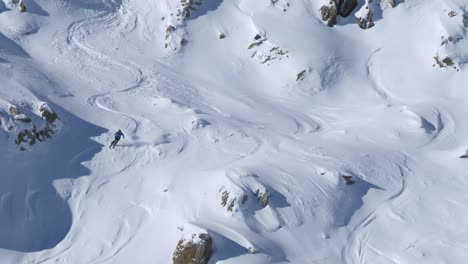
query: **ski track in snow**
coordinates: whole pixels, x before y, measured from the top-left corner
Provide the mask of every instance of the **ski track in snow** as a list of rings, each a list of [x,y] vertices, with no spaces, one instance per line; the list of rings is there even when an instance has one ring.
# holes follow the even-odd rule
[[[346,58],[323,49],[323,57],[309,57],[321,62],[313,67],[296,58],[304,56],[299,45],[278,37],[275,27],[292,27],[285,18],[291,11],[300,14],[295,2],[287,2],[288,11],[267,7],[267,3],[244,1],[218,1],[219,14],[242,18],[248,26],[241,36],[251,40],[253,36],[244,35],[268,32],[268,40],[290,50],[291,64],[285,67],[281,64],[264,67],[239,59],[248,52],[233,53],[239,61],[228,67],[233,76],[245,68],[267,80],[278,76],[278,82],[285,82],[280,73],[289,71],[288,79],[304,67],[320,73],[317,79],[324,91],[312,96],[298,89],[299,83],[276,87],[270,83],[248,86],[223,84],[230,81],[231,73],[218,76],[216,70],[199,61],[208,72],[198,78],[201,70],[193,68],[193,76],[187,73],[188,66],[174,62],[182,58],[203,59],[183,50],[171,61],[167,57],[140,61],[121,51],[116,43],[134,35],[147,41],[155,40],[156,28],[138,28],[143,24],[152,22],[148,13],[141,17],[132,2],[108,0],[102,2],[105,9],[84,12],[81,18],[69,24],[65,32],[57,32],[51,37],[58,53],[51,61],[71,60],[80,73],[99,71],[88,80],[92,90],[82,99],[91,112],[111,119],[129,135],[115,150],[107,150],[109,135],[101,135],[93,139],[105,145],[101,153],[82,164],[91,170],[88,176],[70,180],[70,193],[65,194],[70,204],[73,217],[72,229],[61,243],[53,249],[28,255],[22,263],[46,263],[73,262],[73,256],[82,254],[83,260],[90,264],[113,263],[141,257],[132,251],[148,238],[167,239],[171,245],[151,245],[162,247],[160,255],[169,256],[179,234],[170,228],[204,229],[226,244],[241,250],[225,253],[230,250],[220,248],[215,254],[221,262],[242,263],[243,259],[261,259],[266,263],[338,263],[349,264],[380,263],[404,263],[405,253],[425,240],[420,237],[405,248],[401,258],[397,253],[407,241],[399,242],[390,250],[377,241],[387,218],[398,218],[403,207],[413,201],[411,195],[422,196],[451,180],[419,176],[423,172],[440,169],[435,164],[423,165],[454,154],[454,148],[466,143],[461,138],[466,129],[458,121],[463,114],[456,113],[446,98],[425,98],[426,91],[405,94],[397,83],[388,82],[389,75],[381,69],[394,48],[378,38],[359,64],[365,89],[362,105],[352,101],[362,95],[350,95],[332,86],[347,77]],[[245,28],[234,20],[235,26],[216,22],[217,10],[208,10],[189,22],[183,21],[180,30],[196,48],[205,44],[193,34],[194,27],[201,25],[216,33],[226,32],[228,41]],[[244,191],[269,190],[273,195],[267,208],[237,208],[231,212],[220,206],[219,190],[232,190],[231,197],[239,199]],[[309,34],[323,31],[323,41],[334,49],[341,49],[324,32],[346,32],[348,25],[339,25],[333,29],[321,28],[312,30]],[[39,197],[35,190],[29,190],[24,200],[27,216],[34,216]],[[68,161],[69,167],[81,165],[81,161],[98,147],[85,146]],[[312,17],[308,21],[323,26],[310,3],[305,11]],[[360,181],[355,186],[345,186],[341,176],[349,174]],[[265,17],[277,11],[281,12],[271,29]],[[99,46],[99,35],[110,34],[109,47]],[[160,5],[147,5],[149,13],[172,3],[163,0]],[[93,226],[98,211],[107,223]],[[463,202],[452,197],[446,201],[462,208]],[[436,242],[450,246],[447,238],[437,238]],[[446,177],[462,172],[461,165]],[[263,4],[269,9],[256,13]],[[225,12],[230,8],[236,10],[235,15]],[[136,46],[129,40],[127,48]],[[317,250],[308,254],[309,247]],[[123,75],[114,81],[112,76]],[[394,12],[402,12],[399,5]]]
[[[130,61],[123,62],[111,58],[103,53],[96,50],[86,42],[87,29],[93,25],[112,24],[119,21],[117,11],[121,11],[125,6],[121,5],[116,8],[92,18],[85,19],[74,23],[68,28],[67,44],[77,47],[77,52],[83,53],[93,61],[98,61],[98,64],[111,66],[123,69],[131,74],[134,78],[134,83],[122,89],[98,94],[92,96],[87,100],[88,104],[97,108],[123,117],[127,119],[133,124],[132,135],[137,135],[144,121],[148,121],[152,125],[157,126],[154,121],[141,116],[137,116],[114,109],[108,106],[108,100],[113,98],[113,96],[120,93],[124,94],[133,91],[153,86],[156,82],[152,74],[141,66]],[[96,264],[109,262],[121,252],[134,238],[143,223],[145,218],[145,213],[138,217],[137,223],[129,224],[126,219],[121,222],[115,238],[111,242],[109,250],[96,257],[91,263]],[[104,186],[109,183],[115,173],[110,173],[90,182],[87,190],[82,198],[83,199],[99,190]],[[117,173],[122,173],[130,169],[135,167],[142,154],[141,150],[140,153],[137,152],[131,162],[123,166]],[[44,259],[41,263],[57,258],[60,254],[65,254],[73,245],[61,252],[50,258]],[[183,137],[177,136],[178,140],[184,140]],[[173,142],[171,144],[177,144]]]
[[[344,264],[354,264],[361,263],[359,264],[368,263],[365,260],[365,252],[368,247],[372,247],[369,244],[370,239],[374,236],[374,231],[373,226],[375,221],[377,221],[382,217],[387,217],[392,209],[392,204],[399,199],[403,199],[408,188],[406,179],[411,172],[407,165],[407,158],[405,154],[404,165],[398,165],[400,171],[401,181],[401,187],[396,193],[378,205],[351,230],[350,231],[350,235],[346,244],[342,251],[343,261]],[[387,256],[384,257],[391,260],[391,258]]]

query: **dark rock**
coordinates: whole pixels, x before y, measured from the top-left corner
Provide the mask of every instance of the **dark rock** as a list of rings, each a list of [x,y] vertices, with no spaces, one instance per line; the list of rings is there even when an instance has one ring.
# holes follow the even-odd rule
[[[299,73],[297,75],[296,81],[300,81],[304,80],[305,76],[306,70],[304,70]]]
[[[20,12],[27,12],[27,9],[25,3],[24,5],[24,1],[21,1],[19,5],[20,9]]]
[[[435,56],[434,58],[436,62],[436,63],[440,68],[444,68],[448,67],[455,66],[455,64],[453,60],[449,57],[443,58],[445,59],[440,59],[439,56]]]
[[[358,1],[356,0],[334,0],[340,3],[336,5],[338,5],[339,15],[343,17],[348,17],[356,7],[358,5]]]
[[[356,182],[352,180],[352,176],[342,175],[344,176],[342,176],[345,181],[345,182],[347,185],[351,185],[355,183]]]
[[[458,13],[452,10],[452,11],[449,12],[448,15],[451,19],[452,18],[458,15]]]
[[[267,190],[266,192],[262,194],[259,198],[259,199],[261,202],[262,208],[265,208],[269,203],[269,202],[271,195]]]
[[[448,66],[453,66],[454,64],[453,60],[451,58],[447,57],[441,61],[443,62],[443,63]]]
[[[249,45],[248,49],[253,49],[251,48],[257,47],[263,44],[267,39],[262,39],[258,40],[259,41],[253,43]]]
[[[320,8],[321,16],[322,16],[322,20],[327,22],[327,25],[331,27],[337,24],[337,8],[333,3],[331,6],[327,6],[325,5]]]
[[[348,17],[358,5],[358,1],[356,0],[331,0],[329,4],[330,5],[323,5],[320,9],[321,16],[323,21],[326,21],[328,26],[334,26],[337,22],[337,16],[346,17]]]
[[[46,123],[52,124],[57,120],[59,119],[58,115],[54,112],[49,109],[46,104],[42,104],[39,109],[40,114],[41,112],[41,117],[43,118],[48,122]]]
[[[366,16],[367,17],[362,18],[362,17],[358,19],[358,26],[362,29],[368,29],[374,26],[375,24],[374,25],[373,15],[372,11],[369,10]]]

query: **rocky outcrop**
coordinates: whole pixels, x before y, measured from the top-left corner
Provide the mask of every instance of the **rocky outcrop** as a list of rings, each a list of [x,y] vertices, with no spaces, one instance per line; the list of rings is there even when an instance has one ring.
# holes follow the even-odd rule
[[[42,103],[37,110],[37,115],[32,111],[23,111],[20,107],[13,105],[8,106],[8,111],[0,110],[0,128],[7,132],[10,138],[14,138],[14,143],[23,151],[39,142],[52,138],[52,135],[56,133],[60,120],[57,114],[53,111],[44,103]]]
[[[290,3],[286,0],[270,0],[270,6],[276,7],[284,12],[285,12],[289,9],[290,5]]]
[[[355,183],[355,182],[352,178],[352,176],[348,175],[342,175],[342,178],[346,181],[344,182],[348,185],[351,185]]]
[[[253,42],[247,48],[252,51],[251,57],[257,59],[262,64],[267,64],[267,65],[273,61],[279,61],[285,58],[289,58],[288,51],[282,48],[281,47],[270,42],[267,37],[260,34],[254,35]]]
[[[226,208],[227,212],[234,212],[240,210],[245,210],[249,209],[254,211],[262,209],[269,205],[270,200],[271,196],[271,192],[267,189],[262,190],[258,189],[254,191],[250,190],[244,190],[242,193],[229,191],[224,187],[220,188],[221,198],[221,206]]]
[[[307,72],[307,70],[303,70],[297,74],[296,81],[300,81],[304,80],[306,72]]]
[[[383,10],[388,7],[393,8],[397,6],[397,0],[365,0],[364,5],[361,6],[359,10],[355,10],[358,7],[358,0],[328,0],[325,4],[321,6],[320,11],[321,16],[322,20],[326,22],[328,26],[332,26],[336,25],[340,17],[344,18],[349,16],[355,11],[355,14],[358,19],[358,26],[363,29],[367,29],[373,27],[375,24],[376,14],[381,14]]]
[[[339,16],[344,17],[348,17],[356,7],[359,1],[355,0],[330,0],[328,4],[324,4],[320,9],[321,16],[323,21],[327,22],[327,25],[332,26],[334,26],[337,22],[337,17]]]
[[[181,0],[180,2],[180,6],[178,10],[177,16],[180,18],[185,20],[186,19],[190,18],[191,14],[191,12],[196,10],[196,7],[200,6],[202,3],[202,1],[200,0]]]
[[[337,23],[337,15],[338,17],[337,7],[335,3],[331,1],[329,5],[324,5],[320,8],[320,12],[322,20],[326,22],[328,26],[332,27],[333,26]]]
[[[207,264],[212,254],[213,248],[213,241],[210,235],[206,233],[202,233],[200,234],[193,234],[190,239],[185,239],[183,238],[179,240],[175,250],[173,254],[173,264]]]
[[[182,48],[187,42],[183,28],[185,24],[188,19],[192,18],[194,12],[203,4],[203,0],[180,0],[178,6],[174,7],[175,13],[170,13],[167,17],[163,16],[161,19],[164,23],[165,36],[164,47],[172,50],[176,51]]]
[[[458,72],[468,61],[468,56],[462,47],[466,46],[467,38],[468,17],[466,12],[464,9],[452,10],[446,10],[448,9],[442,11],[446,14],[442,16],[443,24],[447,28],[442,32],[440,45],[435,52],[435,56],[433,56],[434,62],[433,67],[452,69],[456,70]]]
[[[456,69],[454,61],[450,57],[446,57],[442,59],[441,59],[438,55],[434,56],[434,59],[436,63],[436,64],[432,66],[438,65],[441,68],[451,67],[455,67],[455,69]]]
[[[27,8],[24,2],[25,1],[20,1],[19,6],[20,12],[27,12]]]
[[[358,1],[356,0],[336,0],[334,1],[338,3],[338,14],[343,17],[345,17],[349,16],[356,7],[358,5]]]

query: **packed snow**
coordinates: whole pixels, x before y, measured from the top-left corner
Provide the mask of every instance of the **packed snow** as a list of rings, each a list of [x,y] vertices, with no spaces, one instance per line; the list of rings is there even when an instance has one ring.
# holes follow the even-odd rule
[[[192,240],[196,245],[208,233],[214,246],[208,263],[305,263],[342,264],[465,263],[468,258],[468,195],[468,161],[459,157],[468,154],[468,73],[468,2],[464,0],[359,0],[349,16],[331,16],[333,8],[344,8],[328,0],[132,0],[0,0],[0,263],[172,263],[176,247]],[[120,128],[125,135],[114,149],[107,148]]]

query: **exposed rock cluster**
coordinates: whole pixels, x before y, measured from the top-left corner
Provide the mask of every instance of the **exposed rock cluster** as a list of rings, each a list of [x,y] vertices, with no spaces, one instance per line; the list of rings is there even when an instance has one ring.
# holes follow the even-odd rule
[[[213,241],[210,235],[206,233],[202,233],[200,234],[193,234],[190,239],[180,239],[173,254],[173,264],[207,264],[212,254],[213,248]]]
[[[0,110],[0,127],[9,134],[10,137],[14,138],[14,143],[19,146],[19,149],[23,151],[29,147],[36,144],[38,142],[44,141],[51,138],[58,128],[59,118],[57,114],[49,108],[47,104],[42,103],[36,113],[32,111],[22,111],[17,105],[10,105],[7,110]]]

